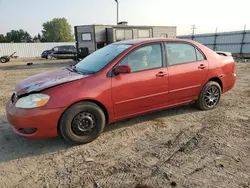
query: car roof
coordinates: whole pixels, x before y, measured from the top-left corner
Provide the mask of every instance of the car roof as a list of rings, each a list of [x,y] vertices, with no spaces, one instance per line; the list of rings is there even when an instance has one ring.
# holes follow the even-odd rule
[[[141,39],[125,40],[114,43],[117,44],[129,44],[133,45],[138,44],[148,43],[157,42],[189,42],[193,43],[193,40],[184,39],[170,38],[143,38],[145,39]]]

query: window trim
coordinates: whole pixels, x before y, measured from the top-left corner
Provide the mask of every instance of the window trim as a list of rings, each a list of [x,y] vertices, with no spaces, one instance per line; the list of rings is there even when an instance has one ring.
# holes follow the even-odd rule
[[[197,46],[193,44],[188,42],[171,41],[167,42],[169,41],[165,42],[167,41],[164,42],[166,61],[167,67],[170,67],[179,65],[191,63],[203,61],[206,61],[207,59],[205,55]],[[173,65],[169,65],[168,59],[168,55],[166,45],[166,43],[170,44],[168,43],[182,44],[186,44],[190,45],[195,48],[196,61],[193,61],[185,62]],[[198,60],[197,54],[196,50],[197,50],[201,53],[204,58],[204,60]]]
[[[92,33],[90,32],[82,32],[81,35],[81,41],[92,41]],[[83,40],[82,34],[83,35],[84,34],[90,34],[90,40]]]
[[[167,67],[166,60],[165,46],[163,42],[152,42],[150,43],[143,44],[139,46],[138,46],[122,57],[122,59],[115,64],[110,70],[107,75],[109,76],[107,77],[112,77],[119,76],[114,74],[114,70],[120,63],[121,62],[129,55],[135,51],[143,47],[150,46],[150,45],[159,44],[161,48],[162,58],[162,63],[161,67],[157,67],[149,69],[142,70],[129,73],[130,74],[136,73],[144,71],[152,70],[161,68],[166,67]]]

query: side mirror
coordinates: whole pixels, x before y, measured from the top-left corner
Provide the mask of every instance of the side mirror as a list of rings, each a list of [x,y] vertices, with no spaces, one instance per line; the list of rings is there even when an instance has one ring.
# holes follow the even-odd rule
[[[128,65],[120,65],[116,67],[114,71],[115,75],[127,73],[130,73],[131,71],[131,67]]]

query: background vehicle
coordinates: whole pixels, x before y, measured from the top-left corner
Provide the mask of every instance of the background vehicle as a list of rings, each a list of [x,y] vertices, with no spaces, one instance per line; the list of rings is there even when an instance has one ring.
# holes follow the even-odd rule
[[[137,39],[150,38],[176,38],[177,28],[176,26],[141,26],[127,25],[127,22],[121,22],[116,25],[82,25],[74,27],[75,33],[76,45],[78,58],[83,58],[97,50],[109,44],[120,41],[125,40]]]
[[[66,45],[62,46],[57,46],[53,48],[50,50],[45,50],[41,55],[42,59],[43,58],[49,59],[47,58],[52,57],[58,59],[74,59],[76,54],[76,47],[73,45]]]
[[[13,55],[17,53],[15,52],[9,56],[5,55],[7,56],[4,56],[0,57],[0,62],[2,63],[6,63],[10,61],[10,58],[17,58],[17,56],[13,57],[15,56]]]
[[[107,123],[112,123],[124,119],[154,111],[190,103],[195,102],[198,108],[202,110],[210,110],[217,107],[221,98],[221,94],[233,88],[236,80],[236,74],[234,73],[235,63],[231,53],[221,52],[217,53],[206,47],[194,41],[173,39],[145,39],[137,40],[123,41],[109,45],[93,53],[85,58],[80,62],[70,68],[57,70],[36,75],[19,82],[11,99],[7,105],[7,117],[17,133],[28,138],[45,138],[58,136],[58,130],[65,140],[71,143],[80,144],[91,142],[99,136]]]

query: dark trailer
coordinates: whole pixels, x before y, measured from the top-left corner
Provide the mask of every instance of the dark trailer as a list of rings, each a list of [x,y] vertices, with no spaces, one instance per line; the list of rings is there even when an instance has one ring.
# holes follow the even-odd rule
[[[123,22],[117,25],[89,25],[75,26],[75,33],[77,53],[79,58],[84,58],[89,54],[109,44],[123,40],[137,39],[144,38],[176,38],[176,32],[177,28],[174,26],[130,26]]]

